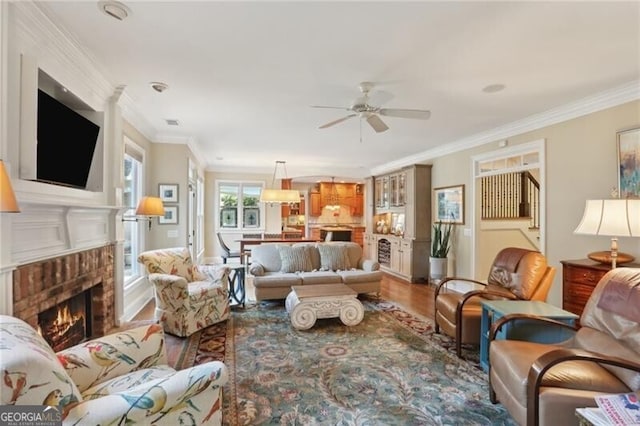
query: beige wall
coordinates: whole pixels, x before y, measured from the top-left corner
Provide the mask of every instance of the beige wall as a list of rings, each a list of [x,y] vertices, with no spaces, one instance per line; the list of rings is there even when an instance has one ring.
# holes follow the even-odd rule
[[[557,268],[555,280],[548,299],[550,303],[561,306],[562,290],[562,277],[561,260],[585,258],[588,252],[608,249],[610,242],[608,238],[573,235],[573,231],[581,219],[586,199],[609,198],[611,189],[617,186],[617,162],[616,131],[640,125],[640,101],[634,101],[616,107],[508,138],[509,146],[546,139],[546,247],[542,248],[550,264]],[[471,227],[470,215],[472,156],[499,149],[497,142],[433,160],[433,187],[465,184],[466,227]],[[461,276],[471,276],[471,238],[463,236],[462,229],[457,229],[453,250],[456,273]],[[624,238],[619,240],[620,250],[640,258],[640,240]]]
[[[178,184],[178,203],[165,203],[165,207],[178,205],[178,224],[166,224],[160,225],[157,220],[154,220],[150,235],[150,249],[165,247],[187,247],[187,222],[186,218],[188,206],[188,174],[189,160],[191,153],[187,145],[175,144],[155,143],[151,152],[149,163],[154,165],[151,175],[151,184],[147,189],[147,193],[158,196],[158,184]]]

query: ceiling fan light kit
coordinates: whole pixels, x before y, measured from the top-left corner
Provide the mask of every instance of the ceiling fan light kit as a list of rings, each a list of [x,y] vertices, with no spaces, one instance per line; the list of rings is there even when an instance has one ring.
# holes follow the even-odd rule
[[[389,128],[379,116],[381,115],[390,117],[427,120],[430,116],[430,111],[426,110],[389,108],[383,108],[369,104],[369,94],[375,84],[371,82],[363,82],[358,86],[363,95],[356,99],[350,107],[327,106],[313,105],[312,108],[320,108],[339,109],[353,112],[346,116],[319,126],[320,129],[328,128],[347,120],[358,115],[362,120],[364,118],[371,127],[378,133],[388,130]]]

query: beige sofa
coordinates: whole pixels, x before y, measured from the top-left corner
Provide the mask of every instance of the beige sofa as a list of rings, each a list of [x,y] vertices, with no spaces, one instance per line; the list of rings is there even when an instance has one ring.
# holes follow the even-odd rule
[[[343,283],[359,293],[379,293],[382,274],[377,261],[363,259],[363,250],[357,243],[349,242],[329,242],[327,243],[263,244],[253,248],[249,271],[253,276],[253,281],[257,300],[285,299],[293,286],[324,284]]]

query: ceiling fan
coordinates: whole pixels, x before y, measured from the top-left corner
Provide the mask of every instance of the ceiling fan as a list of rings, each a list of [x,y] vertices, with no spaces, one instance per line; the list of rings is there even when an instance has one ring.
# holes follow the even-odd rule
[[[388,127],[379,116],[383,116],[425,120],[429,118],[431,113],[427,110],[388,108],[383,108],[369,104],[369,94],[375,85],[371,82],[363,82],[358,86],[363,95],[356,99],[351,106],[347,107],[328,106],[312,105],[313,108],[319,108],[342,109],[353,113],[320,126],[320,129],[328,128],[354,117],[358,116],[362,119],[364,118],[375,131],[379,133],[388,130]]]

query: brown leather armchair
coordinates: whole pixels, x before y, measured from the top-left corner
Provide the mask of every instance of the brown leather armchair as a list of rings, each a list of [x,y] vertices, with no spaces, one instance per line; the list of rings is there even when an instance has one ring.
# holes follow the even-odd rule
[[[614,394],[640,390],[640,269],[618,268],[607,273],[599,282],[586,305],[580,320],[580,328],[537,316],[515,314],[502,317],[492,325],[490,336],[490,397],[492,402],[500,401],[519,424],[530,426],[545,425],[578,425],[579,421],[575,414],[575,408],[597,406],[593,397],[600,394]],[[525,318],[529,321],[542,321],[550,327],[574,328],[575,334],[569,340],[555,344],[548,344],[511,340],[494,340],[496,334],[505,323]]]
[[[480,344],[481,303],[482,299],[531,300],[545,301],[555,274],[555,268],[547,265],[546,257],[539,252],[520,248],[510,247],[500,251],[494,260],[486,283],[471,279],[456,277],[447,277],[436,287],[434,295],[435,329],[437,334],[441,330],[446,334],[456,338],[456,352],[458,357],[462,357],[462,344]],[[463,293],[444,291],[449,283],[454,281],[472,283],[483,287],[481,289]]]

